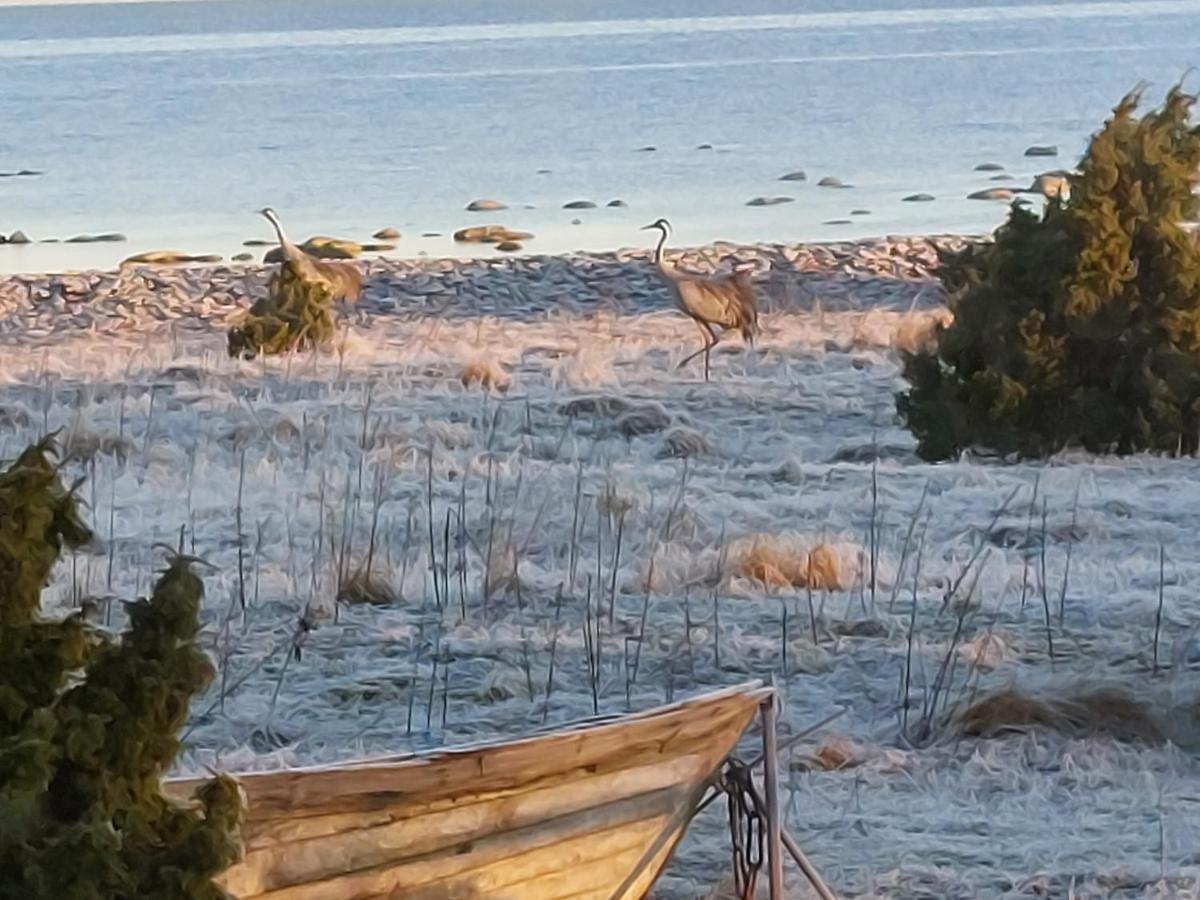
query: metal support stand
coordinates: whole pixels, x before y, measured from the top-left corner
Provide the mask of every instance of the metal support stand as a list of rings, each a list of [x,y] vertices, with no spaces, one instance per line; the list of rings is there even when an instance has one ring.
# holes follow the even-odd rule
[[[773,691],[760,707],[763,736],[763,751],[761,759],[764,765],[764,798],[767,826],[766,846],[769,871],[769,900],[783,900],[783,879],[782,868],[784,847],[792,857],[821,900],[838,900],[794,839],[782,826],[780,810],[778,782],[778,748],[776,730],[776,696]]]
[[[776,697],[773,691],[760,707],[763,732],[764,786],[767,826],[767,851],[769,896],[770,900],[783,900],[783,848],[778,789],[778,767],[776,737]]]

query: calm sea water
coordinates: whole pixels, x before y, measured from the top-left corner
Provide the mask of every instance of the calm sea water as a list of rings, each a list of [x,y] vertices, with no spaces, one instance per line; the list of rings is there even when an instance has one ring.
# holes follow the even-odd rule
[[[492,220],[533,232],[530,251],[613,248],[645,241],[637,227],[661,215],[674,220],[677,241],[837,238],[903,232],[989,230],[1004,215],[1004,205],[964,199],[967,192],[994,184],[972,168],[979,162],[1002,162],[1021,184],[1038,171],[1072,165],[1114,100],[1139,80],[1149,81],[1151,100],[1200,59],[1200,0],[969,3],[964,0],[658,0],[527,0],[506,4],[488,0],[204,0],[123,5],[0,7],[0,171],[45,170],[38,178],[0,178],[0,232],[21,228],[36,239],[102,231],[128,233],[127,244],[0,246],[0,272],[110,265],[138,249],[164,248],[235,254],[244,239],[271,236],[252,210],[272,204],[298,239],[317,232],[361,238],[386,225],[401,229],[400,255],[463,253],[450,239],[420,236]],[[485,215],[464,212],[466,202],[482,196],[506,201],[512,209]],[[1058,160],[1025,159],[1026,146],[1058,144]],[[748,209],[746,201],[758,195],[795,197],[787,205]],[[574,199],[593,199],[601,209],[572,212],[561,206]],[[841,177],[852,189],[817,188],[823,175]],[[808,171],[807,184],[777,181],[794,168]],[[914,191],[935,194],[931,203],[902,203]],[[602,208],[615,198],[629,208]]]

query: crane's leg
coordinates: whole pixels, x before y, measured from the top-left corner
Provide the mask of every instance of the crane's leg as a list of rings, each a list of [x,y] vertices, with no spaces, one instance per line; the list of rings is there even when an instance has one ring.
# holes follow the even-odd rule
[[[701,329],[704,345],[698,350],[684,358],[681,362],[677,364],[677,369],[682,368],[698,356],[704,353],[705,357],[706,382],[708,379],[708,354],[712,346],[716,344],[718,339],[708,324],[698,320],[694,320],[699,328]]]

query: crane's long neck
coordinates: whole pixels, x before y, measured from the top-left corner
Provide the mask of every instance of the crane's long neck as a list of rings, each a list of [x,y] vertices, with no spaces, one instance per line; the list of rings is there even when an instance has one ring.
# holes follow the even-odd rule
[[[289,246],[289,242],[278,219],[273,213],[268,213],[266,217],[273,227],[276,232],[280,246],[285,248]]]
[[[654,260],[657,266],[661,269],[666,268],[664,250],[668,235],[666,229],[660,227],[660,238],[656,247],[654,256]]]

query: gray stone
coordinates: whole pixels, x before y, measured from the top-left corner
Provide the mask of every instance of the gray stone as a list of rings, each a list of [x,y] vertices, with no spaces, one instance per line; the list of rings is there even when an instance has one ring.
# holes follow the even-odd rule
[[[933,195],[926,193],[916,193],[904,197],[902,202],[930,202],[936,199]]]
[[[973,171],[982,172],[994,172],[1003,171],[1004,167],[998,163],[982,163],[975,166]]]
[[[515,241],[504,241],[496,245],[496,250],[503,252],[517,252],[522,250],[524,246],[520,243]]]
[[[863,216],[870,215],[871,211],[867,209],[855,209],[850,212],[850,216]]]
[[[386,227],[374,233],[372,238],[379,240],[396,240],[400,238],[401,234],[396,228]]]
[[[807,180],[806,172],[802,170],[796,170],[782,175],[779,180],[784,181],[789,181],[802,182]]]
[[[572,210],[579,210],[592,209],[596,208],[596,204],[592,201],[588,200],[576,200],[564,204],[563,209]]]
[[[848,188],[852,186],[847,184],[838,178],[831,176],[825,176],[819,180],[817,184],[821,187],[840,188]]]
[[[497,211],[507,209],[507,206],[499,201],[488,199],[479,199],[469,203],[466,208],[467,211]]]
[[[610,201],[606,204],[608,208],[625,208],[629,205],[623,200],[619,199],[615,199]]]
[[[640,148],[635,152],[654,152],[658,149],[652,145],[648,145]]]
[[[1012,189],[996,187],[976,191],[968,195],[966,199],[979,200],[1012,200],[1016,195]]]
[[[1024,154],[1027,157],[1052,157],[1058,155],[1058,148],[1053,145],[1035,145],[1027,148]]]
[[[30,239],[22,230],[16,230],[9,236],[8,241],[11,244],[27,244],[32,243]]]
[[[251,261],[254,259],[253,254],[246,252],[240,252],[232,257],[232,261],[241,262]]]
[[[753,207],[760,207],[773,206],[793,202],[794,198],[784,196],[766,197],[760,196],[747,201],[746,205]]]

